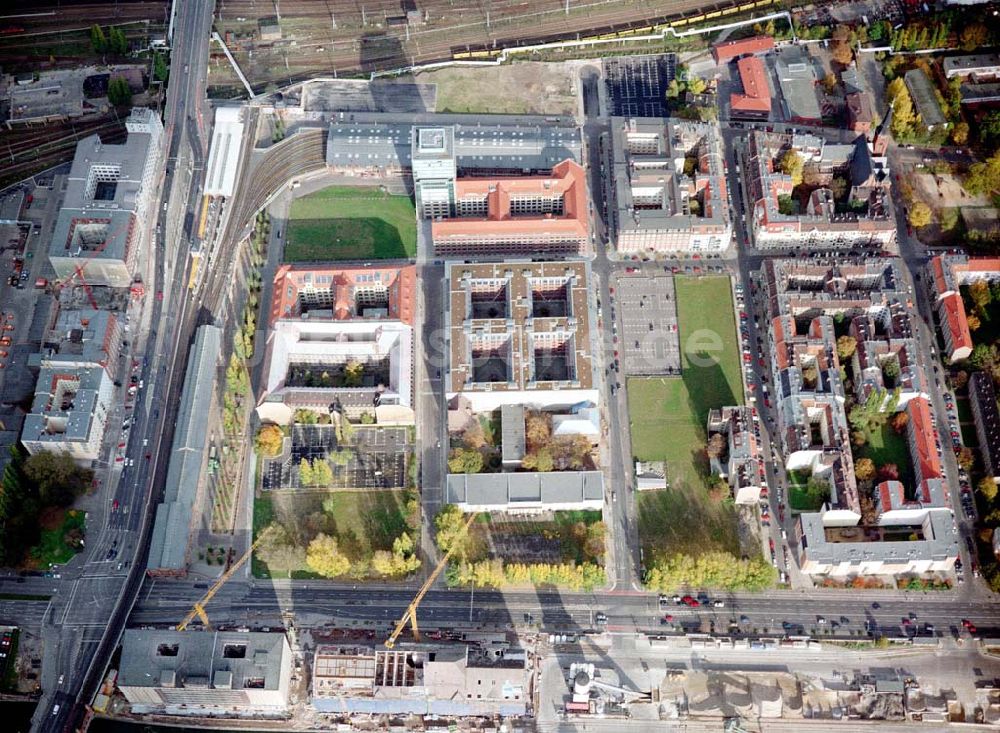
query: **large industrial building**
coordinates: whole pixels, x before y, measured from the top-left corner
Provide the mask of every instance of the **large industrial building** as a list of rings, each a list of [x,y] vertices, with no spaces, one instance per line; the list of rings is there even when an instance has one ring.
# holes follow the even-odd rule
[[[847,250],[857,247],[889,248],[895,244],[897,225],[887,188],[889,175],[881,160],[873,157],[863,136],[849,145],[831,145],[812,135],[782,135],[755,131],[751,133],[741,152],[746,194],[752,205],[746,216],[754,247],[761,250],[794,248],[809,252],[818,248]],[[779,160],[790,150],[797,151],[822,183],[801,200],[792,199],[798,188],[789,175],[780,171]],[[844,199],[838,200],[829,186],[836,177],[845,179],[847,191]]]
[[[68,181],[64,201],[57,218],[48,251],[49,259],[58,277],[63,280],[76,276],[91,285],[127,287],[131,284],[140,252],[149,235],[154,190],[162,158],[162,123],[154,110],[134,107],[125,124],[129,135],[123,144],[104,144],[96,134],[78,142]]]
[[[541,408],[568,407],[584,402],[599,403],[599,393],[592,350],[592,289],[589,263],[580,259],[560,262],[511,261],[492,263],[451,263],[446,266],[446,326],[447,330],[446,397],[449,402],[460,395],[469,401],[474,412],[493,410],[505,404],[532,404]]]
[[[335,171],[356,176],[407,176],[412,178],[417,211],[422,218],[432,220],[431,233],[435,254],[444,256],[484,253],[508,254],[545,252],[579,255],[589,244],[589,209],[585,173],[580,165],[581,133],[570,118],[479,116],[475,125],[465,116],[449,115],[354,114],[331,123],[327,151],[327,165]]]
[[[265,366],[265,388],[256,408],[261,419],[287,425],[296,409],[309,409],[325,413],[333,408],[355,420],[366,412],[383,424],[413,423],[413,327],[416,302],[416,269],[413,265],[372,267],[318,268],[284,265],[275,274]]]
[[[612,146],[616,220],[615,225],[616,247],[621,253],[705,254],[720,253],[729,246],[732,233],[720,135],[716,126],[675,119],[636,119],[612,118]]]
[[[769,319],[777,429],[786,470],[813,477],[829,486],[829,496],[820,511],[801,514],[797,530],[801,545],[800,564],[803,572],[815,576],[892,575],[904,572],[949,571],[958,553],[958,535],[952,530],[946,483],[938,454],[939,445],[932,424],[928,382],[905,305],[908,295],[902,288],[897,260],[876,257],[861,264],[834,265],[794,259],[766,259],[760,273]],[[887,411],[904,411],[908,417],[907,435],[911,467],[909,484],[893,491],[891,486],[862,487],[855,475],[850,423],[844,406],[850,396],[859,405],[873,400]],[[838,351],[838,326],[834,317],[843,317],[847,332],[857,343],[853,354],[842,360]],[[875,507],[875,515],[865,514],[868,503]]]
[[[445,646],[413,645],[391,649],[325,645],[317,647],[312,664],[312,705],[318,712],[340,714],[457,716],[466,717],[522,716],[530,712],[533,670],[525,651],[503,644],[482,646],[453,645]]]
[[[117,684],[134,714],[156,713],[177,716],[281,718],[287,714],[292,673],[292,653],[284,633],[192,631],[125,629],[122,641],[120,669]]]
[[[222,329],[211,325],[203,325],[197,330],[194,343],[190,351],[176,423],[162,502],[157,505],[146,570],[152,575],[186,575],[187,555],[194,505],[198,493],[208,440],[206,428],[215,398],[215,386],[218,366],[222,351]]]
[[[498,512],[510,514],[534,514],[558,511],[602,510],[605,499],[603,474],[599,471],[554,471],[548,472],[485,473],[471,474],[447,474],[445,503],[457,505],[463,512]]]

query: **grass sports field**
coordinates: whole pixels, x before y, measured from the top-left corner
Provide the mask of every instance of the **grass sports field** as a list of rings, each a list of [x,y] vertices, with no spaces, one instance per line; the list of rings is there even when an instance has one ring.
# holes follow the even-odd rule
[[[414,205],[408,196],[390,195],[375,187],[333,186],[294,200],[291,207],[284,258],[288,262],[330,261],[362,259],[393,259],[414,257],[416,250],[416,225]]]
[[[741,368],[729,279],[725,277],[678,278],[675,282],[682,356],[682,377],[629,378],[627,389],[633,453],[640,460],[665,460],[671,489],[642,493],[639,498],[640,534],[646,552],[682,552],[694,554],[714,549],[737,552],[733,508],[709,501],[705,487],[708,465],[704,452],[708,410],[727,405],[742,404]]]

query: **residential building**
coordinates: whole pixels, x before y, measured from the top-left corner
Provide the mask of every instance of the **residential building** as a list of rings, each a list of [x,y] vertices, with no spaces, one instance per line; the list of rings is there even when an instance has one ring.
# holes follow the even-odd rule
[[[768,74],[764,63],[760,58],[753,56],[745,56],[738,59],[737,64],[737,72],[743,89],[742,93],[733,92],[730,96],[730,117],[744,119],[766,120],[770,117],[772,95],[768,81]]]
[[[495,115],[418,114],[338,112],[329,127],[326,164],[337,173],[362,177],[413,175],[414,151],[426,161],[454,159],[455,175],[528,175],[549,174],[555,166],[567,159],[581,162],[582,141],[580,129],[572,117]],[[421,129],[444,130],[440,145],[430,145],[420,153]],[[424,142],[433,143],[434,134],[428,134]]]
[[[960,87],[961,104],[969,106],[985,105],[989,107],[994,107],[1000,100],[1000,83],[994,82],[987,82],[985,83],[963,83]]]
[[[533,514],[556,511],[585,510],[602,510],[605,498],[603,474],[599,471],[554,471],[548,472],[487,473],[471,474],[447,474],[444,503],[455,504],[464,512],[500,512],[514,514]]]
[[[746,407],[725,407],[709,411],[707,433],[710,439],[713,434],[718,433],[726,437],[726,452],[718,458],[711,458],[711,470],[727,480],[733,492],[734,499],[736,504],[752,505],[758,502],[762,489],[767,488],[763,457],[761,453],[761,447],[756,438],[752,418],[754,414],[754,408]]]
[[[534,671],[525,651],[502,642],[492,644],[402,645],[390,650],[367,647],[322,645],[317,647],[312,666],[311,704],[320,713],[462,717],[524,716],[529,710]]]
[[[889,574],[943,569],[957,554],[957,535],[952,533],[948,499],[928,397],[930,387],[905,303],[910,296],[902,287],[898,260],[872,257],[859,263],[832,264],[792,259],[767,259],[762,266],[763,299],[768,303],[777,431],[787,470],[808,474],[829,485],[829,497],[819,512],[801,514],[798,528],[803,548],[802,571],[814,575]],[[908,416],[907,435],[913,474],[913,486],[889,481],[878,485],[870,498],[878,513],[874,519],[868,514],[854,469],[850,424],[847,418],[845,375],[853,383],[853,401],[863,405],[875,397],[886,411],[904,410]],[[857,344],[849,360],[841,361],[837,341],[844,328]]]
[[[958,77],[963,78],[970,77],[974,80],[991,79],[1000,78],[1000,54],[990,53],[988,54],[975,54],[946,57],[942,59],[942,65],[946,78]]]
[[[317,267],[283,264],[275,272],[269,323],[273,326],[279,319],[364,320],[397,320],[412,327],[415,318],[416,266]]]
[[[162,159],[162,122],[152,109],[134,107],[126,123],[128,137],[123,144],[104,144],[98,135],[91,135],[78,143],[69,175],[63,204],[57,217],[48,253],[53,268],[60,279],[81,278],[91,285],[128,287],[132,282],[140,251],[149,239],[153,201]]]
[[[554,412],[587,401],[598,404],[599,392],[591,343],[592,291],[589,261],[578,260],[555,262],[512,261],[489,263],[450,263],[445,266],[447,368],[444,375],[446,398],[451,405],[459,395],[468,400],[474,412],[491,411],[505,404],[530,404]]]
[[[117,686],[130,705],[132,714],[158,714],[175,716],[281,718],[287,715],[293,662],[291,650],[284,633],[155,630],[147,629],[126,629],[123,634],[120,667]]]
[[[40,352],[29,357],[29,366],[102,367],[113,381],[117,377],[121,344],[125,333],[124,326],[116,312],[85,308],[61,310],[53,327],[43,337]]]
[[[997,398],[991,375],[985,372],[976,371],[972,373],[969,379],[969,394],[971,408],[978,438],[979,449],[985,474],[1000,482],[1000,411],[998,411]]]
[[[892,248],[896,239],[896,222],[890,197],[887,190],[888,176],[871,154],[863,136],[850,145],[826,145],[817,137],[752,132],[741,151],[746,193],[752,204],[746,218],[754,246],[758,249],[794,248],[809,251],[820,249],[850,249],[858,247]],[[780,171],[778,162],[789,149],[798,151],[809,165],[815,167],[819,179],[830,181],[836,176],[844,177],[848,186],[845,200],[837,200],[830,188],[821,185],[810,192],[800,211],[792,196],[795,189],[791,176]],[[818,159],[810,149],[814,144],[818,146]]]
[[[781,101],[784,119],[795,124],[818,125],[823,121],[816,90],[817,74],[814,62],[806,47],[793,45],[781,48],[775,54],[774,67],[781,93]]]
[[[931,130],[947,125],[947,121],[941,109],[933,84],[925,72],[918,68],[905,72],[904,80],[918,114],[924,127]]]
[[[440,256],[486,254],[526,254],[543,253],[582,254],[587,251],[589,240],[589,202],[584,168],[570,158],[557,164],[548,175],[505,177],[454,177],[450,191],[438,177],[429,183],[419,175],[419,159],[414,158],[414,172],[418,209],[424,218],[432,218],[431,233],[435,254]],[[433,132],[423,128],[422,134]]]
[[[747,55],[766,54],[775,48],[774,38],[767,36],[756,36],[750,38],[740,39],[717,44],[712,47],[712,54],[716,64],[724,63],[732,59]]]
[[[846,94],[845,99],[848,118],[848,128],[854,132],[864,136],[872,131],[873,117],[870,100],[868,94],[863,92],[855,92]]]
[[[416,270],[413,265],[342,268],[281,265],[275,276],[270,315],[271,330],[265,351],[265,387],[258,400],[257,413],[262,420],[283,424],[290,422],[296,409],[309,409],[325,413],[333,409],[355,420],[367,413],[381,423],[413,424],[413,327],[416,303]]]
[[[721,253],[730,245],[732,234],[721,137],[716,126],[676,119],[630,118],[613,118],[611,136],[615,200],[615,247],[621,253],[696,254]]]
[[[56,363],[39,369],[31,410],[24,420],[21,441],[27,451],[32,455],[43,452],[68,454],[79,465],[88,467],[99,458],[109,412],[112,408],[113,382],[107,371],[101,366],[80,366]]]
[[[942,333],[950,361],[955,362],[970,357],[974,345],[968,323],[967,315],[960,291],[961,286],[981,279],[990,283],[1000,281],[1000,258],[984,257],[972,257],[962,254],[946,254],[931,258],[928,269],[928,282],[933,288]]]
[[[222,329],[211,325],[203,325],[198,328],[190,351],[178,409],[162,501],[157,505],[147,561],[147,573],[153,576],[185,576],[187,570],[189,538],[191,533],[194,507],[199,491],[208,442],[206,427],[213,410],[217,372],[222,353]]]

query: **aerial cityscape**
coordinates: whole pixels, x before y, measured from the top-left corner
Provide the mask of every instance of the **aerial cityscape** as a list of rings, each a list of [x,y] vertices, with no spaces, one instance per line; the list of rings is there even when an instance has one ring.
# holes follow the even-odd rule
[[[12,733],[139,733],[143,730],[681,732],[1000,730],[1000,1],[966,0],[717,0],[366,0],[36,0],[0,8],[0,699]]]

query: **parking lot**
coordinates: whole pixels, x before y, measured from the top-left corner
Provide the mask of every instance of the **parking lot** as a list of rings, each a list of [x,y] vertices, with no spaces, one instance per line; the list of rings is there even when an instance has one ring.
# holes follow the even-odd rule
[[[666,86],[673,80],[676,70],[676,56],[672,54],[605,59],[603,63],[605,82],[611,116],[640,117],[664,117],[669,115],[665,100]]]
[[[673,277],[666,275],[654,276],[626,275],[618,278],[616,292],[617,308],[621,316],[618,338],[615,348],[621,355],[625,374],[629,376],[648,376],[680,373],[680,347]]]
[[[406,459],[411,448],[407,428],[400,427],[354,426],[355,435],[349,446],[338,447],[336,437],[336,428],[331,425],[293,425],[291,431],[291,452],[264,461],[262,489],[267,490],[302,488],[299,467],[302,460],[324,460],[341,449],[350,454],[346,464],[331,463],[333,478],[331,485],[323,488],[354,489],[403,489],[406,482]]]

